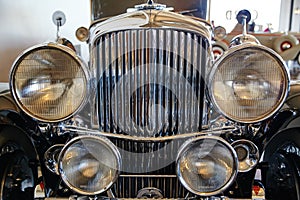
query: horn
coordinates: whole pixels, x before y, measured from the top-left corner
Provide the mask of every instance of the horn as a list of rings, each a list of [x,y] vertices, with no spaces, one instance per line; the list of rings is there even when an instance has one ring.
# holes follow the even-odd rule
[[[235,150],[236,151],[239,163],[238,170],[240,172],[245,172],[249,171],[255,167],[259,160],[259,152],[258,148],[253,142],[246,140],[238,140],[234,142],[233,141],[232,145]]]

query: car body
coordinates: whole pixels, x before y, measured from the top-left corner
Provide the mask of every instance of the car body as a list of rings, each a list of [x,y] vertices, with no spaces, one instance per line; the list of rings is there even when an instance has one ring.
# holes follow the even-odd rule
[[[182,15],[196,11],[175,12],[169,7],[149,1],[144,4],[139,4],[122,14],[105,14],[104,6],[113,2],[98,0],[91,0],[91,24],[89,28],[79,27],[76,33],[79,40],[89,44],[89,59],[88,64],[75,52],[68,40],[59,37],[56,41],[36,45],[24,51],[15,61],[10,72],[9,90],[0,93],[0,124],[0,200],[25,199],[139,199],[143,198],[160,199],[249,199],[257,198],[278,199],[286,198],[299,199],[298,171],[299,147],[299,106],[297,100],[299,91],[291,85],[289,71],[283,59],[273,50],[256,42],[255,38],[247,34],[236,37],[231,46],[221,57],[214,61],[212,43],[212,28],[209,22],[199,17]],[[58,29],[64,16],[59,12],[54,15]],[[175,3],[175,10],[186,10]],[[207,5],[207,1],[192,1],[200,4]],[[294,90],[294,96],[289,96],[290,88]]]

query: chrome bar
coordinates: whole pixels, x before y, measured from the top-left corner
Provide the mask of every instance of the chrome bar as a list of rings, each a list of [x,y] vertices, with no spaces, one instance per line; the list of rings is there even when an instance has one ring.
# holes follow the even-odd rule
[[[124,174],[122,174],[118,177],[129,177],[134,178],[132,177],[139,178],[137,177],[142,178],[140,177],[149,178],[177,178],[177,176],[175,175],[159,175],[143,174],[132,174],[128,175]]]
[[[99,131],[97,130],[80,127],[69,125],[64,125],[62,126],[54,126],[62,130],[62,132],[75,132],[80,135],[82,134],[87,135],[95,135],[107,137],[117,139],[129,140],[133,141],[154,142],[162,142],[166,141],[175,140],[187,139],[193,137],[204,135],[214,135],[218,136],[232,131],[236,128],[233,126],[219,127],[215,129],[204,130],[200,132],[181,134],[183,135],[174,135],[162,137],[141,137],[126,135],[116,134],[105,132]]]
[[[212,197],[210,198],[161,198],[157,200],[161,200],[194,200],[192,199],[199,200],[266,200],[264,199],[256,199],[242,198],[244,199],[238,198],[228,198],[224,197],[222,198],[216,197]],[[47,198],[37,198],[34,200],[76,200],[83,199],[83,197],[73,198],[66,197],[68,198],[62,198],[51,197]],[[136,199],[138,200],[138,198],[114,198],[104,197],[100,197],[96,199],[98,200],[102,200],[100,199],[107,200],[131,200]],[[89,197],[85,197],[88,199],[89,199]]]

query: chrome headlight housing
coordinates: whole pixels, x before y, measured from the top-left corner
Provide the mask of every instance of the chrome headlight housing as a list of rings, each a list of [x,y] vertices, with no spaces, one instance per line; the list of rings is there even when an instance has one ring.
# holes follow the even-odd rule
[[[109,189],[118,177],[121,167],[121,156],[116,146],[108,139],[96,136],[81,136],[73,139],[66,144],[59,155],[58,163],[59,173],[66,184],[69,188],[78,193],[85,195],[94,195],[99,194]]]
[[[215,63],[209,77],[209,89],[211,98],[213,103],[222,114],[232,120],[243,123],[254,123],[265,119],[273,115],[283,104],[288,94],[289,88],[289,74],[285,63],[280,56],[270,49],[261,45],[253,44],[243,44],[231,48]]]
[[[187,141],[181,146],[177,157],[176,164],[177,176],[186,189],[195,194],[203,196],[209,196],[218,194],[228,188],[232,183],[237,173],[238,162],[236,153],[229,143],[220,137],[212,136],[199,136],[201,137],[194,138]]]
[[[41,121],[52,122],[63,120],[69,117],[79,110],[86,100],[88,91],[88,74],[85,65],[80,58],[76,55],[74,51],[65,46],[54,43],[52,43],[36,46],[24,52],[14,63],[10,76],[10,85],[12,93],[16,102],[21,109],[30,116]]]

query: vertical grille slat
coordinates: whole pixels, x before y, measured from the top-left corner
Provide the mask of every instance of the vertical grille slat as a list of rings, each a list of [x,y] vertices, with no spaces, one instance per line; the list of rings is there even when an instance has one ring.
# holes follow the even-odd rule
[[[119,38],[115,37],[115,32],[113,37],[109,39],[112,40],[112,38],[115,38],[115,40],[111,42],[114,42],[114,49],[111,49],[112,52],[114,52],[114,57],[117,58],[118,58],[118,54],[119,44],[118,39]],[[118,61],[113,62],[112,60],[112,66],[115,72],[115,76],[114,78],[116,82],[119,82],[119,72]],[[115,98],[113,99],[116,103],[119,97],[119,87],[114,87],[114,92],[115,90],[114,96]],[[114,113],[117,118],[120,118],[120,112],[116,104],[113,110]],[[120,131],[118,126],[116,126],[116,130],[113,132],[119,133]],[[111,59],[113,59],[112,57]]]
[[[174,132],[179,132],[182,130],[179,130],[179,115],[178,103],[177,99],[174,99],[175,104],[175,108],[174,110],[175,116],[178,116],[174,119],[175,121],[174,128],[175,128]],[[175,71],[180,72],[180,56],[178,54],[174,54],[174,65]],[[180,41],[176,43],[175,44],[175,49],[172,49],[175,51],[177,48],[179,53],[181,50],[181,44],[179,42],[181,41],[180,36],[178,32],[174,32],[175,35],[174,42],[176,41]],[[180,87],[179,77],[178,74],[174,74],[174,79],[176,84],[174,84],[177,91],[179,91]]]
[[[123,103],[122,107],[121,105],[122,110],[121,120],[123,124],[123,128],[125,132],[129,132],[128,131],[126,116],[126,112],[125,108],[126,108],[128,104],[128,100],[126,97],[126,93],[128,88],[126,88],[127,80],[127,78],[123,78],[122,80],[122,85],[121,90],[122,92],[118,95],[121,95],[121,101],[119,101]],[[122,34],[120,34],[120,42],[121,46],[120,51],[121,49],[120,57],[121,55],[121,61],[120,66],[121,64],[122,78],[126,73],[126,65],[127,67],[126,58],[126,54],[123,52],[126,52],[126,44],[125,36],[126,32]]]
[[[205,85],[204,78],[206,66],[209,62],[207,50],[209,46],[207,38],[199,34],[176,30],[159,28],[140,29],[119,31],[104,34],[99,37],[94,44],[93,53],[95,61],[95,74],[97,82],[96,106],[98,114],[98,124],[101,131],[140,137],[161,137],[201,131],[202,125],[204,91]],[[156,142],[146,142],[130,141],[111,138],[117,147],[125,151],[120,153],[124,163],[121,176],[113,188],[118,198],[135,198],[139,190],[145,187],[155,187],[163,190],[165,198],[183,198],[188,194],[175,175],[177,170],[174,162],[176,158],[176,153],[183,141],[171,142],[167,141],[162,143]],[[156,165],[164,166],[156,170]],[[169,159],[173,162],[164,165]],[[158,175],[168,175],[162,177]]]
[[[129,95],[125,98],[128,98],[129,102],[129,109],[133,116],[135,114],[133,109],[134,105],[132,101],[132,99],[130,91],[132,91],[132,82],[134,79],[134,77],[130,76],[129,77],[129,93],[126,94]],[[133,64],[132,60],[134,59],[133,54],[133,52],[129,50],[132,49],[133,49],[132,44],[133,43],[128,43],[127,50],[129,53],[128,57],[127,66],[133,66]],[[126,34],[126,39],[128,36],[129,41],[132,41],[132,31],[129,31],[127,36]],[[129,124],[129,130],[132,130],[133,128],[133,123]],[[127,71],[131,70],[129,68],[131,67],[128,67]]]
[[[136,37],[136,45],[134,49],[135,59],[135,66],[139,66],[139,61],[141,56],[139,54],[138,48],[140,45],[140,35],[138,31],[136,29],[135,33]],[[140,116],[140,111],[138,103],[137,103],[139,98],[141,97],[141,93],[140,92],[136,92],[135,99],[135,104],[136,116]],[[134,85],[137,85],[140,81],[140,75],[139,77],[140,72],[141,72],[139,68],[137,68],[137,73],[135,75],[135,80]],[[137,124],[141,123],[140,122],[140,119],[138,117],[133,121]]]
[[[109,80],[108,85],[109,83],[109,89],[108,94],[110,94],[114,91],[112,91],[113,83],[112,85],[113,81],[113,75],[112,68],[110,68],[108,69],[109,73]],[[108,110],[109,114],[109,131],[112,132],[113,132],[114,127],[112,118],[112,114],[113,110],[110,109]],[[108,54],[109,54],[108,57],[108,63],[111,63],[112,61],[112,51],[109,51]],[[108,49],[113,49],[112,46],[112,42],[110,39],[108,42]]]
[[[201,66],[200,56],[198,55],[197,57],[198,51],[199,53],[201,52],[200,49],[200,45],[195,45],[194,48],[195,48],[195,52],[196,54],[194,59],[195,59],[198,66]],[[200,73],[196,73],[195,75],[195,79],[196,81],[194,82],[198,83],[200,82],[200,78],[201,78],[199,74]],[[200,93],[199,92],[199,88],[201,88],[200,86],[195,84],[196,97],[197,95],[198,97]],[[200,107],[199,105],[195,107],[195,113],[200,113],[202,117],[202,114],[200,110],[201,107]],[[200,123],[201,123],[199,117],[200,116],[195,115],[195,123],[199,122]],[[200,105],[203,103],[201,101]],[[199,44],[199,39],[198,42]]]
[[[176,127],[177,127],[175,123],[176,123],[176,121],[172,116],[170,113],[169,116],[170,131],[169,135],[174,135],[174,134],[176,130],[175,126]],[[169,100],[170,107],[169,112],[172,113],[174,113],[176,109],[175,103],[176,103],[175,99],[172,97],[172,93],[169,89],[170,101]],[[174,36],[174,34],[176,33],[172,32],[170,34],[170,51],[173,52],[175,47],[174,42],[171,41],[175,41]],[[174,67],[175,65],[175,60],[176,56],[174,54],[170,54],[170,65]],[[173,85],[173,79],[174,75],[172,69],[174,68],[169,68],[170,80],[170,85]]]

